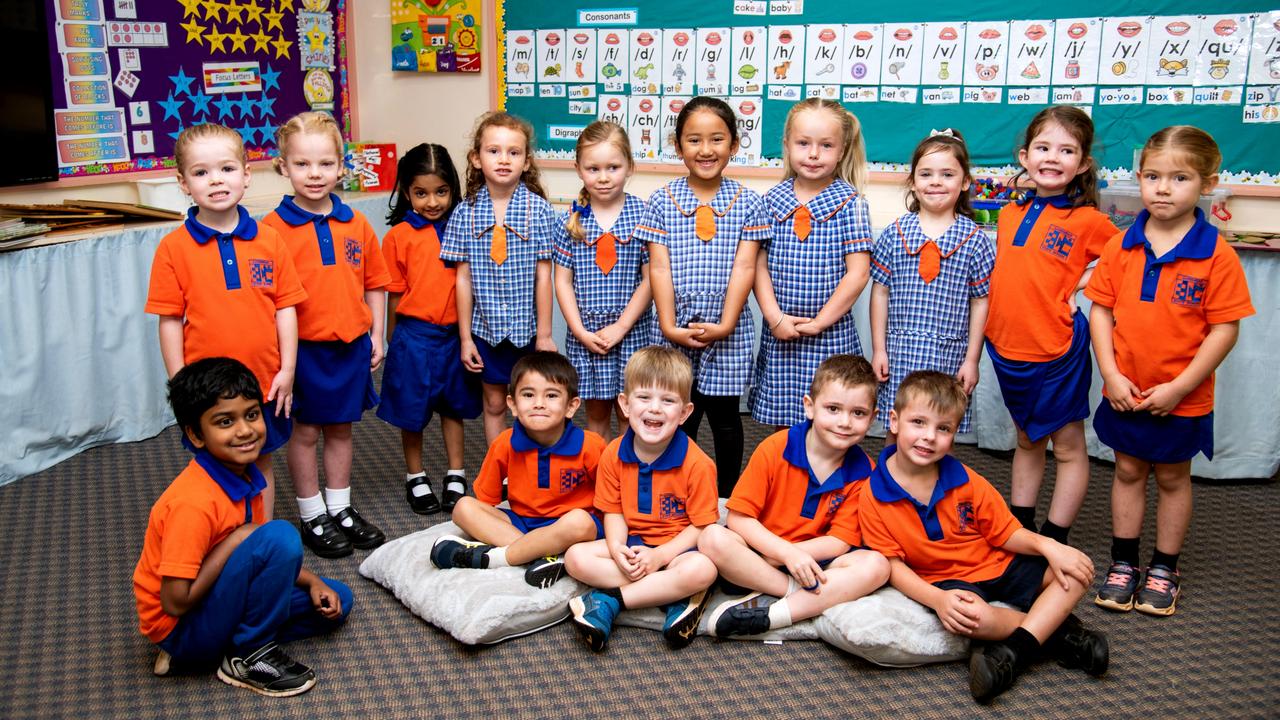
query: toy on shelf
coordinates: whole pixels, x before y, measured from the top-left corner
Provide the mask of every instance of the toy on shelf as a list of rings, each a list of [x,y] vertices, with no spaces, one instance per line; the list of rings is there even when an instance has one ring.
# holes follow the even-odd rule
[[[992,229],[996,226],[1000,210],[1011,201],[1015,202],[1021,199],[1025,193],[1017,188],[1009,186],[992,178],[977,178],[970,188],[972,203],[975,213],[975,222],[987,229]]]

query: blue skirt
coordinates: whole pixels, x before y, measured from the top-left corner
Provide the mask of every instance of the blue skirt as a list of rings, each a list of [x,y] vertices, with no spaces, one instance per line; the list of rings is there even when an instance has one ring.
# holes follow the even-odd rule
[[[1090,338],[1088,321],[1078,309],[1074,317],[1072,342],[1066,353],[1055,360],[1042,362],[1009,360],[1000,356],[988,340],[986,344],[1004,401],[1016,425],[1035,443],[1070,423],[1089,418],[1089,393],[1092,377],[1092,361],[1089,349]]]
[[[534,351],[535,343],[531,342],[524,346],[516,346],[509,340],[503,340],[496,345],[492,345],[478,336],[473,336],[473,340],[484,365],[480,375],[484,384],[508,386],[511,379],[511,372],[518,360]]]
[[[455,326],[442,326],[411,317],[399,316],[390,341],[382,382],[382,398],[377,410],[378,417],[401,429],[416,432],[425,428],[435,413],[458,420],[477,418],[481,412],[479,374],[466,371],[461,362],[459,337]]]
[[[298,422],[315,425],[325,425],[355,422],[361,419],[364,411],[377,405],[378,397],[374,386],[370,367],[372,344],[368,335],[364,334],[349,343],[338,341],[299,341],[297,356],[297,368],[294,390],[293,416]]]
[[[1145,411],[1116,412],[1105,398],[1094,413],[1093,427],[1101,442],[1116,451],[1148,462],[1160,464],[1176,464],[1188,461],[1201,451],[1211,461],[1214,449],[1213,426],[1213,412],[1195,418],[1171,415],[1157,416]]]

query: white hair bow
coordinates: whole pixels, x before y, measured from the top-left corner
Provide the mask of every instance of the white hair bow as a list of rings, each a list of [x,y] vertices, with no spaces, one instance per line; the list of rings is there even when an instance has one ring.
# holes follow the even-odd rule
[[[951,137],[955,137],[955,135],[951,128],[945,128],[941,130],[931,129],[930,133],[930,137],[941,136]]]

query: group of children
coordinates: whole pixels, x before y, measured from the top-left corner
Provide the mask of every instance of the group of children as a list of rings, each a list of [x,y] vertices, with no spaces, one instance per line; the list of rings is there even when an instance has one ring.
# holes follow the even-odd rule
[[[676,118],[675,140],[688,173],[642,201],[624,191],[633,166],[626,132],[609,122],[589,124],[577,142],[576,166],[584,187],[566,215],[556,216],[541,187],[528,123],[505,113],[487,113],[476,126],[463,186],[444,148],[417,145],[400,160],[391,229],[380,248],[368,222],[332,193],[343,161],[339,128],[323,113],[304,113],[280,127],[278,167],[295,191],[259,225],[238,204],[250,177],[237,133],[211,124],[189,128],[176,143],[179,180],[197,206],[157,250],[147,310],[157,315],[172,404],[194,459],[155,506],[134,580],[143,632],[162,650],[155,671],[221,661],[219,678],[269,695],[304,692],[316,678],[276,643],[340,625],[354,600],[348,588],[302,569],[298,537],[270,520],[274,486],[269,452],[287,443],[304,544],[321,557],[339,557],[386,539],[350,505],[351,425],[369,408],[402,431],[408,504],[420,514],[449,510],[467,536],[441,536],[430,553],[441,568],[524,566],[528,584],[547,588],[566,572],[594,589],[569,602],[574,626],[593,649],[604,649],[618,611],[658,605],[666,611],[663,636],[673,648],[691,643],[717,576],[735,597],[710,611],[712,635],[760,635],[890,584],[935,611],[948,631],[988,643],[970,662],[971,692],[986,703],[1043,654],[1098,676],[1108,667],[1107,641],[1069,613],[1093,582],[1093,562],[1065,542],[1088,485],[1083,422],[1089,415],[1090,337],[1106,387],[1094,428],[1116,452],[1112,563],[1094,602],[1109,609],[1171,615],[1179,593],[1178,557],[1191,514],[1190,459],[1212,451],[1212,376],[1252,309],[1239,261],[1195,205],[1216,183],[1220,155],[1210,136],[1186,125],[1161,130],[1144,147],[1139,180],[1146,209],[1123,235],[1098,210],[1092,122],[1076,107],[1052,106],[1034,116],[1017,156],[1032,191],[1001,214],[994,246],[971,219],[969,155],[959,131],[933,131],[914,151],[906,191],[909,212],[873,239],[865,197],[865,154],[858,120],[836,103],[813,98],[794,105],[783,129],[787,179],[762,196],[722,174],[738,148],[738,123],[726,102],[698,96]],[[1018,432],[1010,507],[984,479],[948,455],[957,432],[966,432],[983,340]],[[438,413],[449,467],[438,499],[424,470],[421,432]],[[469,498],[463,463],[463,420],[482,415],[489,451]],[[1159,494],[1156,549],[1144,574],[1137,559],[1147,478],[1154,468]],[[744,472],[740,400],[746,388],[752,417],[779,430],[756,448]],[[866,362],[850,310],[871,279],[872,357]],[[1037,529],[1033,515],[1051,441],[1058,471],[1047,520]],[[877,416],[889,433],[876,463],[857,446]],[[550,338],[553,300],[568,322],[567,359]],[[754,291],[767,329],[757,351],[748,296]],[[712,428],[714,462],[695,443],[703,414]],[[384,292],[390,294],[390,345],[383,351]],[[221,593],[241,594],[239,603],[202,611]],[[278,568],[257,579],[261,555],[280,556]],[[1075,304],[1081,288],[1094,303],[1089,322]],[[386,356],[380,405],[371,377]],[[585,399],[587,431],[569,421]],[[718,525],[717,497],[727,497],[728,524]],[[324,494],[315,450],[323,436]],[[257,583],[295,584],[293,595]],[[615,411],[624,432],[608,441]]]

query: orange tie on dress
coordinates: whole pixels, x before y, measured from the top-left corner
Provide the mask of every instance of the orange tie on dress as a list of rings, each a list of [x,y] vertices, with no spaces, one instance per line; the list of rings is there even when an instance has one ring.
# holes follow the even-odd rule
[[[595,262],[597,266],[603,274],[607,275],[616,264],[617,260],[616,244],[617,240],[612,233],[604,232],[597,240],[595,244],[596,252]]]
[[[800,241],[804,241],[809,236],[812,226],[812,215],[806,206],[799,204],[793,215],[793,230],[796,236]]]
[[[695,212],[695,228],[696,236],[704,242],[708,242],[714,238],[716,234],[716,223],[715,214],[712,208],[708,205],[700,205]]]
[[[933,281],[939,275],[941,257],[940,252],[937,246],[932,240],[928,240],[921,248],[919,252],[919,259],[918,272],[923,281],[927,284]]]
[[[500,265],[507,259],[507,244],[506,231],[504,226],[500,224],[494,224],[491,242],[490,257],[495,264]]]

